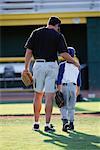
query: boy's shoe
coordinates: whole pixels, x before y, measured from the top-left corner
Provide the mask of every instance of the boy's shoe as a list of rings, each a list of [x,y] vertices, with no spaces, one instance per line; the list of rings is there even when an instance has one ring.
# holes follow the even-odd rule
[[[33,127],[34,132],[35,131],[39,131],[39,124],[34,124]]]
[[[51,123],[49,128],[49,126],[45,126],[44,131],[47,132],[55,132],[55,129],[54,129],[52,124]]]
[[[68,122],[68,120],[66,119],[62,119],[63,125],[62,131],[67,132],[67,128],[69,127]]]
[[[70,122],[68,129],[69,130],[73,131],[74,130],[74,126],[73,122]]]
[[[69,126],[68,122],[64,124],[63,125],[62,131],[67,132]]]

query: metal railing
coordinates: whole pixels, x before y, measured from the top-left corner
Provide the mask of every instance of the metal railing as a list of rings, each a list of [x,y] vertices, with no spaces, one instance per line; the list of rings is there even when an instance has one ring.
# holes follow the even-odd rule
[[[14,14],[25,13],[23,14],[28,13],[40,13],[57,12],[79,12],[84,11],[82,12],[89,11],[100,11],[100,0],[0,0],[0,14],[12,14],[12,13]]]

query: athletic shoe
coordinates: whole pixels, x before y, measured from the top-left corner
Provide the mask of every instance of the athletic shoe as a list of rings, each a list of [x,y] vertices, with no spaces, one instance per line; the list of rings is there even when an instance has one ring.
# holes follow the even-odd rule
[[[51,123],[50,126],[51,128],[55,128],[54,127]]]
[[[39,131],[39,124],[34,124],[33,127],[34,132],[35,131]]]
[[[51,123],[49,128],[49,126],[45,126],[44,131],[47,132],[55,132],[55,129],[54,129],[52,124]]]
[[[68,122],[64,124],[63,125],[62,131],[67,132],[69,126]]]
[[[74,126],[73,122],[70,122],[68,129],[69,130],[73,131],[74,130]]]

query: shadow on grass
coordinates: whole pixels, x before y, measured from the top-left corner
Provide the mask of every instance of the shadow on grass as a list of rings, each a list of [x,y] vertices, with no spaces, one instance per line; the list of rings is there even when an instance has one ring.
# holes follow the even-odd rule
[[[93,135],[89,135],[84,133],[73,131],[75,132],[66,133],[66,136],[60,134],[54,133],[46,133],[42,131],[39,131],[39,133],[47,137],[52,138],[50,139],[44,140],[45,143],[51,143],[62,148],[64,150],[99,150],[100,147],[96,146],[98,145],[100,141],[99,137]],[[69,137],[68,135],[69,133]]]

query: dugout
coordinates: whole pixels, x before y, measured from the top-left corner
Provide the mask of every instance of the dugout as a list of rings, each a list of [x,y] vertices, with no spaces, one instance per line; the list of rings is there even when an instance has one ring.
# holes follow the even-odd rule
[[[61,19],[63,20],[61,28],[61,32],[64,34],[67,41],[68,45],[75,47],[75,48],[81,64],[86,64],[86,66],[82,71],[82,85],[81,89],[83,90],[92,89],[100,89],[100,69],[98,69],[100,65],[100,49],[99,51],[100,45],[100,41],[99,43],[100,35],[100,18],[98,17],[88,17],[84,19],[77,22],[77,21],[72,22],[72,21],[67,22],[67,20],[66,19],[62,17]],[[28,37],[32,31],[34,29],[41,26],[46,25],[43,21],[43,25],[42,22],[42,20],[39,20],[37,24],[37,22],[32,24],[32,20],[31,19],[31,23],[25,25],[24,23],[20,25],[20,22],[18,25],[17,22],[13,25],[13,23],[9,24],[8,26],[4,24],[5,25],[0,26],[1,36],[0,57],[24,57],[25,49],[24,50],[24,45]],[[45,17],[45,22],[47,21],[48,17],[48,15],[46,19]]]
[[[1,46],[1,52],[0,57],[24,57],[25,49],[24,50],[24,45],[26,41],[28,36],[29,36],[33,29],[37,28],[43,25],[36,25],[32,26],[32,25],[30,26],[2,26],[1,29],[1,37],[2,35],[1,41],[2,45]],[[69,46],[71,46],[75,47],[77,55],[80,60],[81,65],[82,64],[86,64],[87,62],[87,38],[86,24],[62,24],[61,27],[61,31],[65,36],[66,39]],[[82,76],[82,89],[88,89],[88,83],[87,68],[85,68],[81,70]]]

